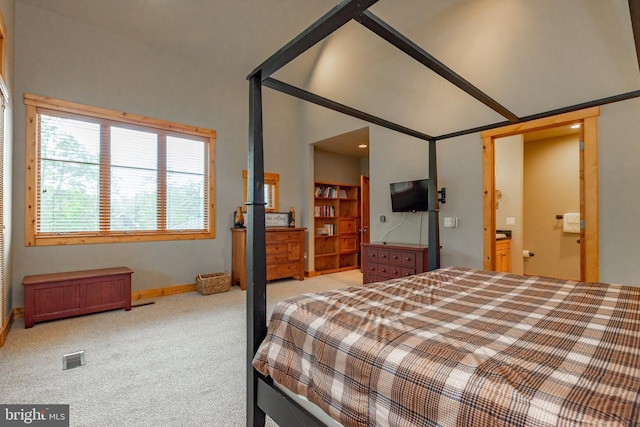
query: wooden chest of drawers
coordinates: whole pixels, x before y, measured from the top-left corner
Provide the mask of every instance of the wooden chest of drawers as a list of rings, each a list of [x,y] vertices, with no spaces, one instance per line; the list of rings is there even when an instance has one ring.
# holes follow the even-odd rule
[[[304,262],[305,242],[304,233],[306,228],[267,228],[266,233],[266,246],[267,280],[272,280],[289,277],[294,277],[304,281]],[[242,290],[246,290],[246,229],[233,228],[232,233],[232,284],[239,284]]]
[[[369,283],[413,275],[427,271],[428,264],[427,251],[427,247],[420,245],[368,243],[362,245],[363,283]]]

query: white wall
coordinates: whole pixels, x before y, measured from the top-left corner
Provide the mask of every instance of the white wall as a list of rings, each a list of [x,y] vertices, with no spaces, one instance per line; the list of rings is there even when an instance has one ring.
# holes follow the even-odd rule
[[[523,242],[523,152],[523,135],[516,135],[504,138],[495,139],[496,189],[501,191],[502,198],[497,201],[498,205],[496,212],[496,230],[510,230],[512,234],[510,243],[511,253],[511,273],[523,274],[523,260],[522,256]],[[507,225],[507,218],[515,219],[515,225]]]
[[[603,106],[601,110],[601,115],[598,121],[599,213],[600,265],[600,280],[615,283],[640,285],[640,268],[638,264],[640,235],[640,227],[638,223],[640,216],[640,169],[637,164],[640,157],[640,145],[637,140],[640,133],[640,98]]]
[[[476,268],[483,268],[483,231],[482,164],[482,143],[479,134],[472,134],[451,139],[443,140],[437,143],[438,169],[438,186],[447,188],[447,203],[440,205],[440,242],[442,247],[441,258],[441,266],[461,265]],[[458,218],[458,228],[443,228],[443,220],[445,216]]]
[[[406,213],[393,213],[391,209],[390,188],[390,183],[429,178],[428,151],[428,142],[394,132],[383,128],[373,127],[370,134],[370,242],[384,241],[392,243],[428,244],[428,218],[426,212]],[[387,217],[385,222],[380,221],[381,216]]]
[[[197,273],[229,271],[231,263],[230,231],[233,211],[242,203],[242,170],[247,168],[248,86],[245,78],[249,70],[233,68],[234,62],[205,60],[200,62],[98,29],[20,2],[16,6],[15,115],[13,198],[13,307],[23,305],[22,279],[25,275],[125,265],[133,269],[133,291],[137,290],[193,283]],[[209,240],[82,245],[25,248],[24,243],[24,215],[25,109],[21,97],[26,92],[213,129],[217,131],[216,156],[216,239]],[[280,205],[297,207],[301,206],[302,184],[298,178],[302,172],[301,163],[290,160],[298,139],[296,100],[266,89],[263,100],[270,107],[264,112],[265,170],[281,174]],[[255,58],[257,64],[264,58]]]

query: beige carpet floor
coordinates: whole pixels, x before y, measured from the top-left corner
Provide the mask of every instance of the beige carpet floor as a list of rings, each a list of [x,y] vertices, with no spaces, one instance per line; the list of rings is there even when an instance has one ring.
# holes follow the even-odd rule
[[[5,344],[0,350],[0,404],[70,404],[70,426],[245,426],[245,358],[246,328],[245,293],[236,286],[226,293],[203,296],[196,292],[140,301],[133,304],[154,303],[135,307],[130,311],[118,310],[37,324],[26,330],[22,319],[15,321]],[[269,313],[277,301],[290,295],[362,284],[361,272],[354,270],[305,279],[275,281],[267,285]],[[62,355],[84,350],[86,362],[85,366],[62,370]]]

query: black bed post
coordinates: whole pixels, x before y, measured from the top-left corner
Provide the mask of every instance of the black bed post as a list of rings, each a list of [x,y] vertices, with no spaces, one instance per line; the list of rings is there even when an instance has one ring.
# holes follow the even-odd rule
[[[436,139],[429,139],[429,177],[430,175],[429,186],[428,223],[428,271],[440,268],[440,253],[439,230],[439,205],[438,201],[439,195],[437,182]]]
[[[266,335],[266,244],[265,223],[264,182],[263,134],[262,111],[261,76],[258,72],[250,78],[249,125],[247,206],[248,220],[246,253],[247,283],[246,297],[247,333],[247,359],[246,363],[247,375],[247,417],[246,422],[248,427],[259,426],[265,426],[265,414],[257,405],[257,375],[252,365],[252,360],[260,344]]]

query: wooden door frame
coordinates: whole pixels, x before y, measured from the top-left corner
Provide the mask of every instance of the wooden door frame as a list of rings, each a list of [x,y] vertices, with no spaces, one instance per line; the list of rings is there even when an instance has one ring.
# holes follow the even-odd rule
[[[496,197],[495,192],[495,139],[575,123],[582,123],[580,161],[580,211],[584,226],[580,234],[580,242],[581,280],[595,282],[599,281],[598,183],[597,136],[597,118],[600,114],[599,106],[585,109],[541,119],[515,124],[482,132],[483,156],[483,247],[484,260],[483,268],[487,270],[495,270]]]
[[[363,273],[362,253],[361,246],[364,243],[369,243],[370,241],[370,180],[368,176],[362,175],[360,177],[360,213],[359,236],[360,269]],[[365,217],[366,219],[366,228],[365,225]]]

